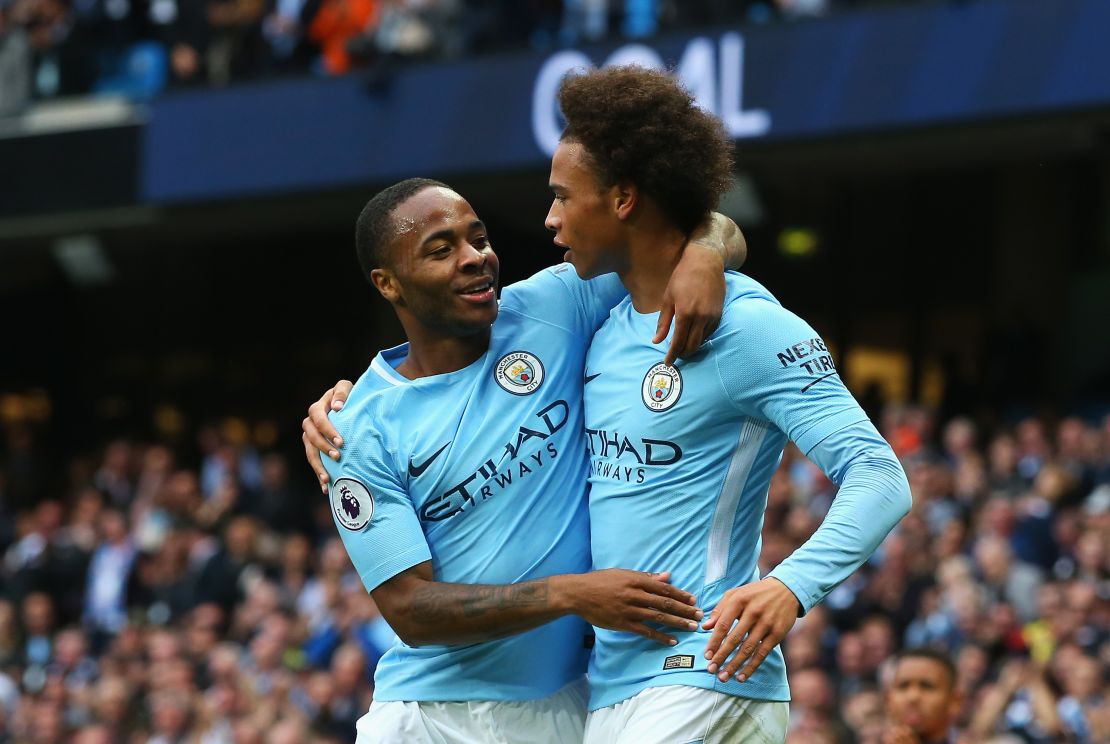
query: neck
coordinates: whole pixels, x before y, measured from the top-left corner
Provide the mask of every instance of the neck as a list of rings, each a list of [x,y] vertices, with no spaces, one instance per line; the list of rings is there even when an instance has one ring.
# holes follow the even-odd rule
[[[678,229],[660,219],[648,220],[631,227],[627,266],[618,274],[629,293],[634,307],[639,313],[652,313],[661,310],[664,293],[674,269],[681,257],[686,238]]]
[[[396,368],[398,373],[410,380],[434,375],[450,373],[464,368],[480,358],[489,348],[490,332],[489,328],[467,336],[453,336],[430,331],[425,328],[409,328],[411,324],[402,319],[409,341],[409,350],[406,359]]]

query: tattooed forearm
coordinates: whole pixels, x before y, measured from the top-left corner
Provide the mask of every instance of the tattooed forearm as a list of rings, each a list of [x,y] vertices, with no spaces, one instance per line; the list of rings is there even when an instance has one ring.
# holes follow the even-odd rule
[[[726,269],[739,270],[743,265],[747,256],[747,248],[745,236],[731,219],[714,211],[694,232],[690,237],[690,241],[720,255]]]
[[[549,590],[547,578],[523,583],[504,586],[460,585],[427,585],[414,591],[410,605],[413,621],[422,624],[435,624],[467,618],[488,617],[496,613],[510,613],[504,618],[508,622],[518,619],[525,620],[523,616],[518,617],[512,612],[545,609],[549,603]]]

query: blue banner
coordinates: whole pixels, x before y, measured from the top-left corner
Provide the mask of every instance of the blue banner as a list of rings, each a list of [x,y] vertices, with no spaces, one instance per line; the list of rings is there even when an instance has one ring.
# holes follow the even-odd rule
[[[736,140],[788,141],[1110,106],[1110,0],[971,0],[873,9],[797,23],[661,37],[647,42],[562,51],[547,55],[530,53],[401,68],[383,84],[361,76],[276,82],[169,96],[153,104],[144,144],[142,193],[146,201],[168,202],[319,189],[358,183],[381,183],[416,174],[450,175],[544,165],[561,128],[553,97],[561,76],[575,67],[630,62],[674,68],[702,105],[720,116]]]

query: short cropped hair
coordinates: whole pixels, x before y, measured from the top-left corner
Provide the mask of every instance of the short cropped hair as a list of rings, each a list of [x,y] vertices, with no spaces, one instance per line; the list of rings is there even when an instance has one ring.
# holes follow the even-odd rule
[[[451,188],[442,182],[425,178],[410,178],[387,187],[370,199],[361,212],[356,223],[356,251],[360,266],[367,280],[372,282],[371,273],[374,269],[391,265],[392,257],[390,246],[396,235],[396,227],[392,219],[393,212],[398,206],[423,189],[432,187]]]
[[[935,662],[944,668],[951,689],[955,689],[957,680],[957,673],[955,665],[949,656],[943,652],[929,647],[913,647],[902,650],[895,656],[898,663],[905,659],[927,659]]]
[[[732,173],[732,145],[719,119],[696,105],[692,96],[668,73],[631,65],[611,67],[566,77],[558,91],[558,101],[567,123],[561,140],[580,143],[588,154],[597,177],[605,188],[620,183],[632,183],[651,196],[684,233],[689,234],[718,203],[721,194],[729,187]]]

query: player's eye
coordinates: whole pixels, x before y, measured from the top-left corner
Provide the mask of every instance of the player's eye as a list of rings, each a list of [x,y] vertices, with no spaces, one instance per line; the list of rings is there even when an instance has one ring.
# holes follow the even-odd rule
[[[472,240],[472,245],[479,250],[487,248],[490,246],[490,242],[488,236],[482,235]]]
[[[450,253],[451,249],[449,245],[443,245],[438,247],[431,250],[428,255],[434,258],[444,258]]]

